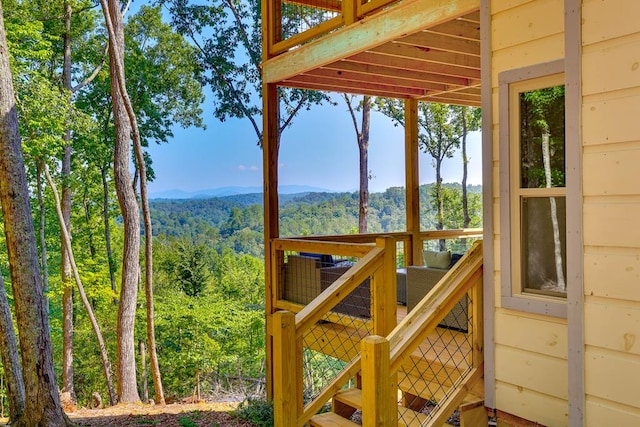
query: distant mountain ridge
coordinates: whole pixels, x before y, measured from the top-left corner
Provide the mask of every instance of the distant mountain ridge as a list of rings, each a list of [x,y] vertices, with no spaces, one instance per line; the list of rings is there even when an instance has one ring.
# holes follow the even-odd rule
[[[245,187],[231,186],[229,187],[224,187],[193,191],[187,191],[176,189],[150,193],[150,199],[169,199],[173,200],[180,199],[195,199],[215,197],[222,197],[247,194],[262,194],[263,188],[259,186]],[[316,187],[300,185],[285,185],[279,187],[279,194],[294,194],[315,192],[322,193],[334,193],[338,191]]]

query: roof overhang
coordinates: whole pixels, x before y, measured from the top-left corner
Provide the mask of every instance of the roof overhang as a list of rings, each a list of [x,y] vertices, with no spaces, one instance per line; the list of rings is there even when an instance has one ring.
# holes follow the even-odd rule
[[[476,106],[481,105],[480,82],[480,25],[478,0],[408,0],[400,3],[366,18],[271,59],[264,64],[264,82],[289,87],[398,98],[412,98],[425,101]]]

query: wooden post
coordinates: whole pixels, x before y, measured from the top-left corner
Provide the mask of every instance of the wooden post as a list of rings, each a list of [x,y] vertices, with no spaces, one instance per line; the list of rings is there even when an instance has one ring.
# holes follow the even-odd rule
[[[271,245],[273,240],[279,236],[278,199],[277,187],[278,183],[278,169],[277,171],[279,140],[279,101],[276,84],[263,84],[263,167],[264,201],[264,231],[265,275],[266,350],[266,390],[268,399],[273,398],[272,377],[272,340],[270,335],[272,321],[271,316],[274,311],[274,302],[273,297],[276,287],[272,271],[273,265]]]
[[[357,19],[357,7],[356,0],[344,0],[341,2],[342,8],[342,12],[343,18],[345,25],[349,25],[354,23]]]
[[[483,349],[484,343],[484,338],[483,299],[483,280],[481,275],[470,291],[470,295],[472,303],[471,311],[472,315],[472,325],[471,325],[473,333],[473,367],[480,367],[484,362],[484,353]]]
[[[406,216],[407,230],[411,235],[410,242],[405,249],[405,265],[418,265],[423,265],[422,244],[420,237],[420,208],[419,185],[419,164],[418,157],[419,153],[418,132],[418,101],[414,99],[409,99],[405,101],[405,163],[406,195]]]
[[[378,335],[385,336],[391,332],[396,325],[397,321],[397,288],[396,265],[396,241],[390,237],[376,238],[376,245],[384,249],[384,258],[383,267],[375,272],[373,279],[372,294],[372,303],[373,333]]]
[[[390,350],[389,341],[383,337],[374,335],[364,338],[361,343],[362,365],[362,426],[367,427],[397,426],[398,416],[395,382],[391,380],[390,369]]]
[[[295,324],[295,314],[285,311],[279,311],[273,314],[273,358],[272,362],[273,370],[273,389],[274,421],[275,425],[285,427],[296,426],[300,396],[298,394],[297,380],[299,379],[298,372],[300,367],[298,363]]]

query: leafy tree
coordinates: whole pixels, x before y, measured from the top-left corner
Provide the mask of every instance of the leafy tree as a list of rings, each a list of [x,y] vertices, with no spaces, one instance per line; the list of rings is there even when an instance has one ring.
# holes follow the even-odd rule
[[[18,325],[25,396],[24,412],[21,418],[16,420],[16,424],[62,426],[70,424],[61,408],[54,374],[48,317],[45,309],[34,229],[30,208],[24,161],[19,132],[14,89],[8,55],[0,55],[0,197],[5,223],[9,225],[5,230],[11,269],[11,279]],[[0,2],[0,50],[7,52],[7,43],[4,25],[2,5]]]
[[[223,122],[228,118],[244,118],[250,123],[260,145],[262,140],[262,129],[260,117],[262,112],[260,99],[262,95],[261,68],[262,59],[260,2],[227,0],[209,0],[200,4],[193,4],[185,0],[157,0],[157,3],[167,7],[172,18],[172,26],[181,34],[189,38],[198,51],[197,59],[203,72],[202,83],[207,85],[213,90],[214,116]],[[291,125],[293,118],[302,110],[329,100],[327,96],[319,92],[295,89],[281,89],[279,93],[281,106],[279,133]]]
[[[368,156],[370,125],[370,118],[372,103],[370,96],[363,96],[362,100],[357,107],[353,107],[353,97],[345,94],[344,98],[351,116],[356,135],[359,152],[359,204],[358,227],[359,233],[367,233],[367,220],[369,197],[369,180],[370,178],[368,166]],[[355,113],[355,109],[362,112],[360,129]]]

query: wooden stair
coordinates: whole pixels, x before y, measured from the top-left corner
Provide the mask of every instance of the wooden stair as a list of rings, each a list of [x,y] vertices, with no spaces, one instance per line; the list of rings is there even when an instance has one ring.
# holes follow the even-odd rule
[[[330,412],[316,415],[310,419],[309,424],[314,427],[352,427],[360,425],[353,422],[348,419],[355,411],[362,409],[362,394],[360,389],[354,388],[344,390],[335,395],[333,402],[334,412]],[[474,388],[465,398],[463,402],[459,407],[461,427],[466,427],[487,426],[487,421],[486,412],[484,409],[484,401],[480,394],[477,394],[478,388]],[[420,427],[428,424],[429,418],[423,414],[398,405],[398,427]],[[454,427],[445,422],[444,427]]]

